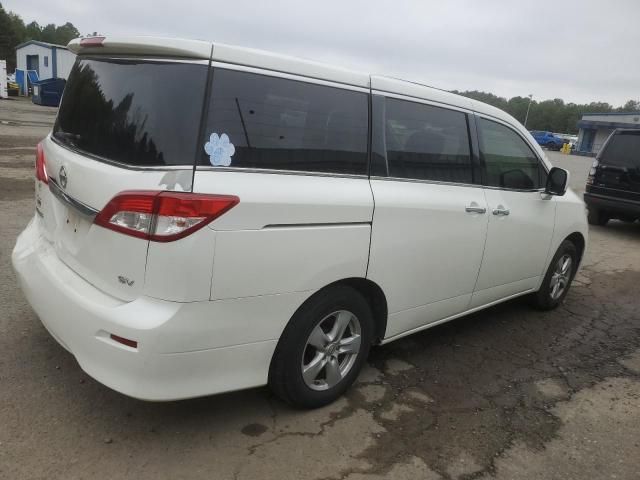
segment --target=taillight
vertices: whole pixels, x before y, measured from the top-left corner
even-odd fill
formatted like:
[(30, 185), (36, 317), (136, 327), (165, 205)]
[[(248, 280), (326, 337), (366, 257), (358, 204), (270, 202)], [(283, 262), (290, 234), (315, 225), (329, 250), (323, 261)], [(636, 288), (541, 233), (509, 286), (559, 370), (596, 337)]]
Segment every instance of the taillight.
[(44, 153), (42, 144), (41, 142), (37, 144), (36, 154), (35, 173), (36, 179), (45, 183), (48, 184), (48, 177), (46, 169), (46, 165)]
[(593, 161), (593, 162), (588, 175), (587, 182), (586, 180), (587, 185), (591, 185), (594, 183), (595, 175), (597, 171), (597, 167), (599, 166), (599, 163), (597, 159)]
[(184, 237), (203, 227), (229, 210), (239, 203), (238, 196), (161, 191), (124, 191), (114, 197), (95, 218), (94, 223), (108, 229), (136, 237), (158, 242), (170, 242)]

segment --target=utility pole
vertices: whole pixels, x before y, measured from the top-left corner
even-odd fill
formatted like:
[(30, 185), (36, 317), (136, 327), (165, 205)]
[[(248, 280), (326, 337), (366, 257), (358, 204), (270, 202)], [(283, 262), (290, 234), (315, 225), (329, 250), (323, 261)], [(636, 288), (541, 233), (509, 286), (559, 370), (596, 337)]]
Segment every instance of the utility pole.
[(528, 95), (528, 96), (530, 100), (528, 106), (524, 122), (524, 126), (526, 129), (529, 113), (530, 109), (533, 95), (531, 94)]

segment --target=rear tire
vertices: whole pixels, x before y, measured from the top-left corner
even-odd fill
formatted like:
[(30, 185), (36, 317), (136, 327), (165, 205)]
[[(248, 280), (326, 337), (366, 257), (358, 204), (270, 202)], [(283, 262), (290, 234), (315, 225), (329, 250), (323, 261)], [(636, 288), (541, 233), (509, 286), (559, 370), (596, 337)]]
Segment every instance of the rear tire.
[(541, 310), (550, 310), (555, 308), (562, 303), (568, 292), (577, 269), (579, 259), (576, 247), (572, 242), (565, 240), (559, 247), (550, 264), (544, 278), (540, 289), (530, 297), (531, 302), (534, 307)]
[(280, 338), (270, 365), (269, 378), (269, 386), (276, 395), (286, 402), (298, 408), (316, 408), (329, 404), (341, 396), (353, 383), (367, 358), (373, 338), (374, 322), (370, 307), (364, 297), (352, 287), (337, 285), (318, 292), (303, 304), (293, 316)]
[(589, 207), (588, 212), (587, 218), (589, 224), (594, 225), (603, 226), (607, 224), (610, 218), (607, 214), (600, 210), (595, 208)]

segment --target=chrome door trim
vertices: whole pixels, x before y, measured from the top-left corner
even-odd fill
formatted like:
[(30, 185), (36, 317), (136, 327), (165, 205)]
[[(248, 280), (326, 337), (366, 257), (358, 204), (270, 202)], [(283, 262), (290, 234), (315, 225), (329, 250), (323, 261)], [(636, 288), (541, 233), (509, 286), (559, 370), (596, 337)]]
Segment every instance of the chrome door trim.
[(352, 174), (342, 173), (322, 172), (304, 171), (254, 168), (244, 167), (223, 167), (202, 165), (198, 165), (196, 168), (196, 172), (200, 171), (213, 172), (217, 171), (222, 172), (244, 173), (267, 174), (277, 174), (286, 175), (307, 176), (326, 177), (339, 178), (368, 179), (368, 175), (364, 174)]
[(398, 177), (394, 177), (370, 176), (370, 180), (393, 181), (409, 183), (415, 183), (430, 184), (448, 186), (467, 187), (480, 188), (484, 188), (481, 184), (466, 183), (450, 182), (434, 180), (424, 179), (419, 179)]
[(370, 222), (332, 222), (330, 223), (298, 223), (276, 224), (269, 224), (262, 227), (262, 230), (267, 230), (286, 229), (293, 228), (297, 229), (304, 228), (320, 228), (341, 227), (364, 226), (370, 226), (373, 224)]
[(462, 187), (478, 188), (523, 193), (530, 193), (535, 192), (544, 193), (545, 189), (544, 188), (534, 189), (516, 189), (483, 185), (481, 184), (462, 183), (439, 181), (435, 180), (419, 179), (396, 177), (371, 176), (370, 180), (390, 181), (414, 183), (431, 184), (438, 185)]

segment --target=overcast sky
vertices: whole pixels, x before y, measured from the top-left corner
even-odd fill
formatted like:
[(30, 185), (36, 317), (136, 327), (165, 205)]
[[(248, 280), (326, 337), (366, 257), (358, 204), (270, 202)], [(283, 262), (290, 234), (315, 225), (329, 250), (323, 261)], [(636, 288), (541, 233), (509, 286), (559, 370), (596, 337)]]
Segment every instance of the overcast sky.
[(536, 100), (559, 98), (575, 102), (606, 101), (618, 107), (629, 99), (640, 99), (640, 0), (510, 0), (421, 0), (358, 1), (340, 0), (261, 0), (180, 0), (174, 1), (140, 0), (1, 0), (5, 8), (19, 14), (26, 23), (36, 19), (39, 24), (72, 22), (82, 33), (159, 35), (209, 40), (265, 49), (331, 63), (358, 70), (401, 77), (449, 90), (482, 90), (508, 97), (532, 93)]

